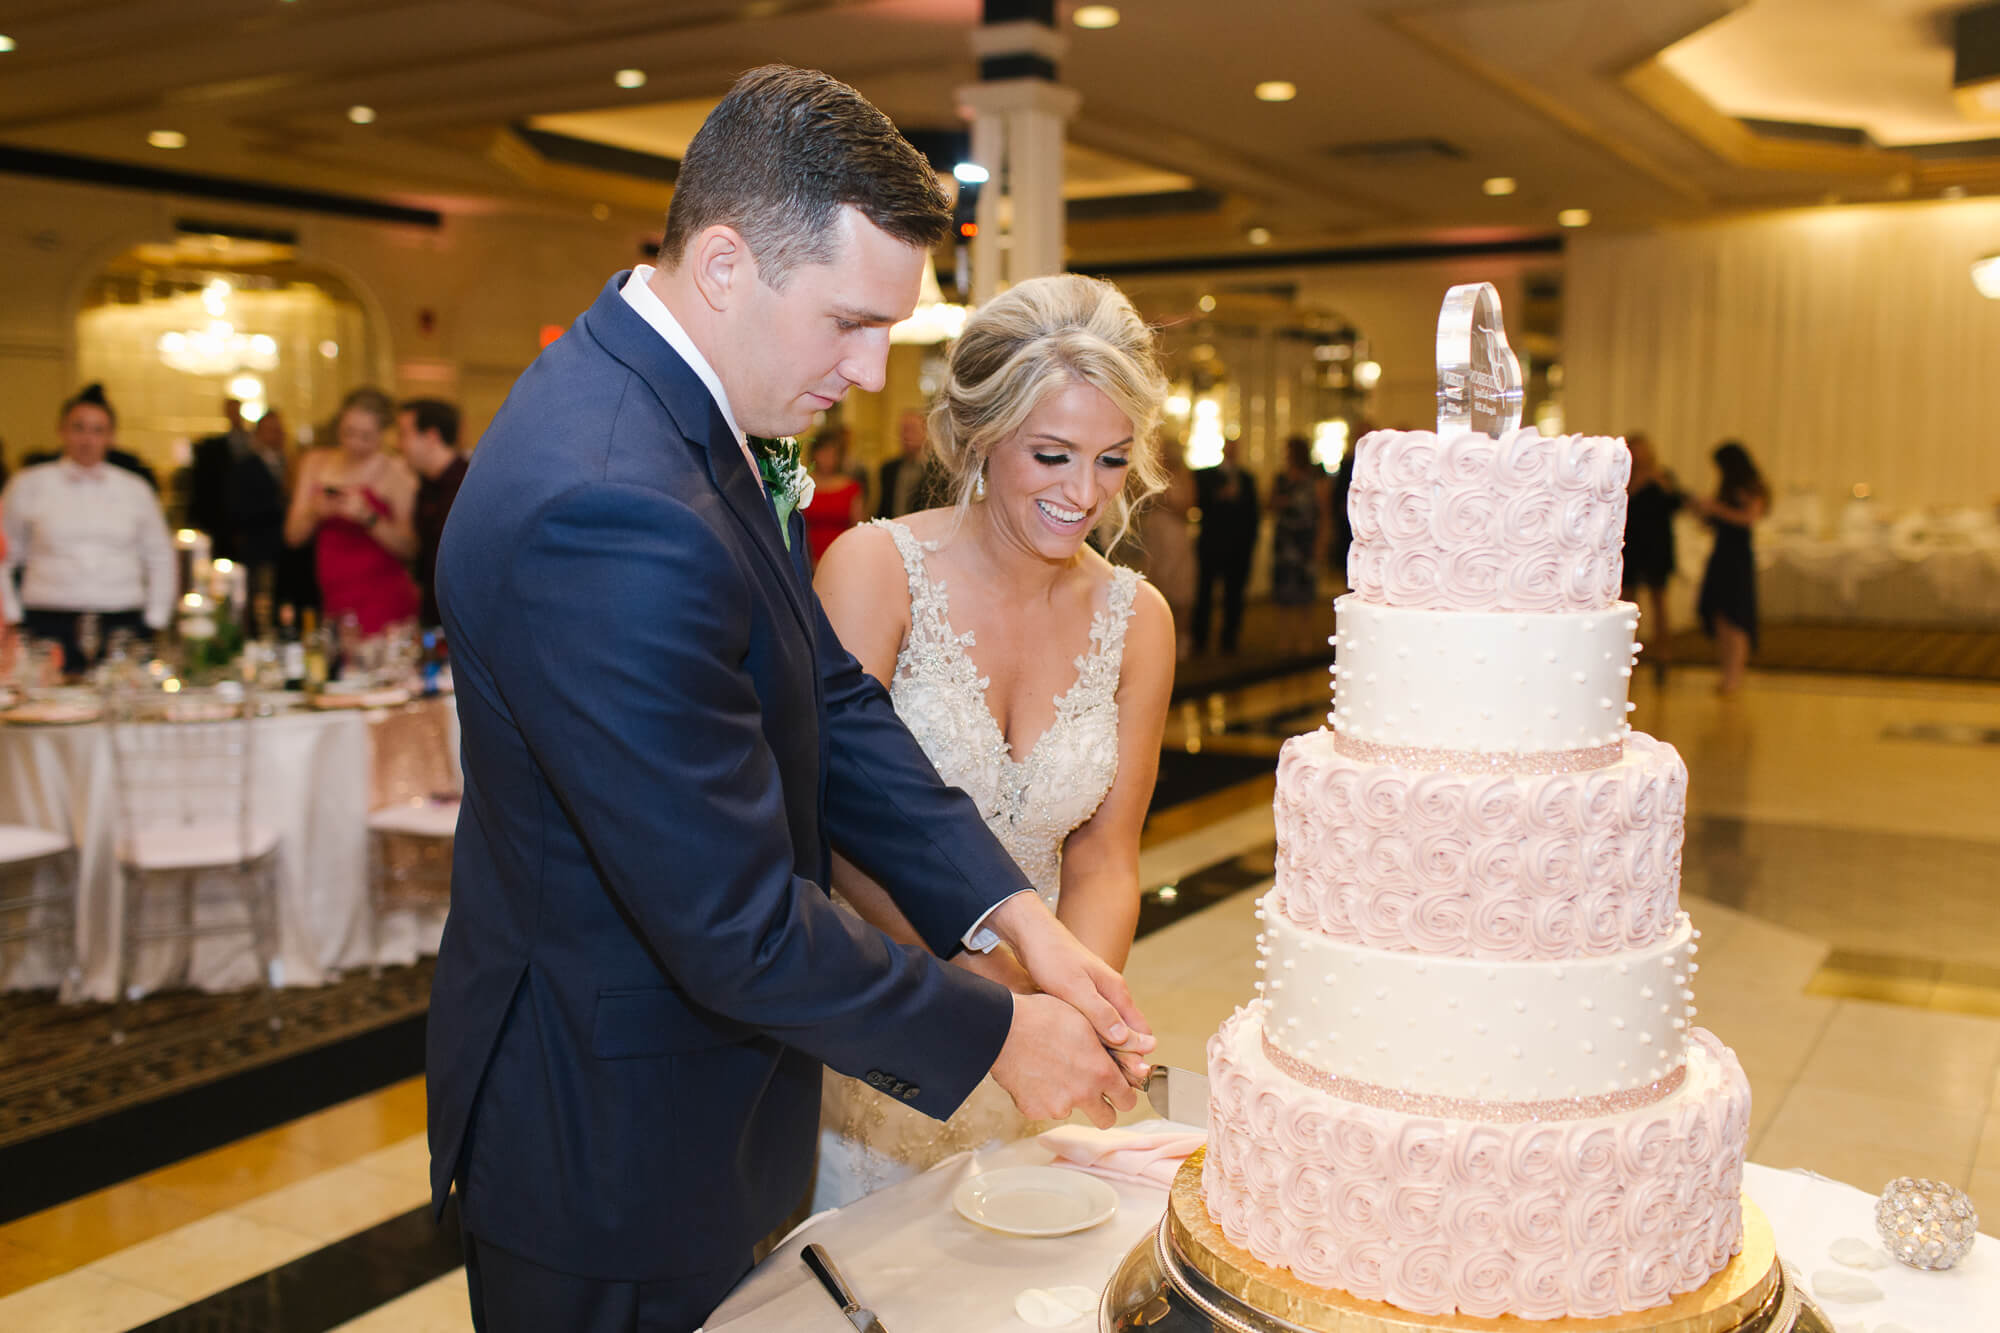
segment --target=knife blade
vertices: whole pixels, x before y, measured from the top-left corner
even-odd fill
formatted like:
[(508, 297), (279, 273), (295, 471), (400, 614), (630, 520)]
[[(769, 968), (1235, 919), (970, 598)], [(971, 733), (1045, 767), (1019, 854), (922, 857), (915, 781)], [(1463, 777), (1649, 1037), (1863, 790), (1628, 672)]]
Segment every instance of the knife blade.
[(1145, 1094), (1153, 1109), (1166, 1119), (1206, 1129), (1209, 1116), (1209, 1085), (1206, 1077), (1187, 1070), (1158, 1064), (1152, 1066), (1144, 1085)]
[(877, 1316), (870, 1310), (860, 1305), (823, 1247), (815, 1243), (809, 1243), (802, 1248), (801, 1257), (827, 1293), (841, 1309), (842, 1313), (859, 1333), (886, 1333)]

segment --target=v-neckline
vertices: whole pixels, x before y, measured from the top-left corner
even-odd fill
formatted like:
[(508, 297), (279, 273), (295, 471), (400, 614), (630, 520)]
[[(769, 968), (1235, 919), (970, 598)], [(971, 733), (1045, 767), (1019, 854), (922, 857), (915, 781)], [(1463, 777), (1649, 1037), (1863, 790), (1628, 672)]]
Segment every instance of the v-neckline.
[[(1092, 612), (1088, 648), (1080, 657), (1073, 683), (1054, 697), (1055, 714), (1023, 758), (1016, 758), (1016, 751), (994, 713), (990, 699), (991, 675), (981, 675), (978, 665), (966, 650), (965, 637), (955, 630), (950, 618), (948, 591), (944, 583), (930, 574), (927, 558), (923, 567), (923, 576), (932, 595), (938, 599), (938, 615), (943, 624), (943, 636), (953, 652), (967, 664), (980, 696), (981, 712), (989, 727), (1001, 758), (1016, 770), (1026, 769), (1034, 762), (1043, 744), (1059, 727), (1066, 716), (1071, 698), (1082, 686), (1091, 660), (1102, 648), (1105, 636), (1100, 630), (1100, 620), (1111, 612), (1108, 584), (1106, 607)], [(936, 553), (911, 533), (926, 556)]]

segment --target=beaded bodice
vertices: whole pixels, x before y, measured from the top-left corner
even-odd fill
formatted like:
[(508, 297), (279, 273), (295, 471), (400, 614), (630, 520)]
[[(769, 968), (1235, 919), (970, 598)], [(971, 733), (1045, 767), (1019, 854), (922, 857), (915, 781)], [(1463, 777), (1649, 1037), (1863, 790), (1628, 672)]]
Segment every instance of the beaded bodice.
[(1130, 569), (1115, 567), (1104, 607), (1092, 617), (1089, 651), (1075, 658), (1076, 680), (1056, 701), (1055, 718), (1024, 758), (1016, 759), (986, 700), (988, 681), (964, 650), (975, 645), (972, 632), (956, 633), (950, 624), (946, 585), (929, 577), (925, 554), (936, 547), (921, 542), (900, 522), (877, 520), (894, 539), (907, 571), (911, 626), (898, 654), (890, 689), (892, 703), (943, 778), (972, 797), (982, 817), (1052, 910), (1058, 901), (1063, 840), (1095, 812), (1116, 777), (1118, 753), (1117, 692), (1125, 634), (1140, 576)]

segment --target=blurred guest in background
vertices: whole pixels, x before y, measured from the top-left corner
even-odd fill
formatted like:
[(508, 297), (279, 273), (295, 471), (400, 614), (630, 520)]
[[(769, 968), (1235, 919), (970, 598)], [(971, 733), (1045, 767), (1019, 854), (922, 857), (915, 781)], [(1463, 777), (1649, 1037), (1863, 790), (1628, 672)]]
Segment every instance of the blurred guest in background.
[(1714, 500), (1693, 499), (1690, 507), (1713, 527), (1715, 538), (1701, 587), (1697, 609), (1706, 632), (1717, 640), (1721, 669), (1718, 692), (1727, 695), (1740, 689), (1748, 659), (1757, 642), (1756, 572), (1752, 542), (1752, 525), (1767, 513), (1769, 502), (1768, 487), (1745, 448), (1737, 441), (1725, 441), (1712, 454), (1720, 475)]
[[(90, 386), (64, 404), (59, 419), (61, 460), (27, 467), (10, 481), (0, 499), (0, 523), (5, 524), (6, 554), (0, 561), (0, 607), (9, 626), (61, 644), (66, 672), (75, 673), (94, 663), (112, 634), (122, 630), (144, 640), (168, 624), (178, 594), (175, 554), (156, 494), (127, 471), (111, 465), (108, 457), (115, 439), (116, 415), (99, 385)], [(91, 617), (90, 643), (80, 643), (78, 629), (85, 616)]]
[(1225, 441), (1223, 463), (1195, 472), (1201, 523), (1197, 546), (1198, 574), (1192, 634), (1195, 651), (1206, 651), (1209, 641), (1214, 586), (1221, 583), (1223, 604), (1220, 646), (1225, 655), (1236, 653), (1243, 615), (1244, 593), (1257, 540), (1260, 508), (1255, 479), (1237, 463), (1237, 440)]
[(418, 477), (407, 463), (383, 449), (383, 433), (394, 423), (394, 403), (379, 389), (364, 387), (350, 392), (332, 423), (336, 446), (305, 455), (284, 530), (287, 543), (296, 547), (317, 538), (316, 572), (326, 618), (335, 623), (353, 615), (363, 634), (374, 634), (399, 621), (416, 619), (420, 608), (420, 594), (405, 565), (418, 554), (413, 516)]
[(415, 524), (418, 542), (417, 576), (421, 594), (420, 622), (425, 628), (441, 625), (436, 586), (437, 553), (444, 527), (469, 463), (458, 447), (460, 413), (454, 404), (435, 399), (422, 398), (405, 401), (399, 410), (399, 435), (403, 455), (421, 479), (415, 502)]
[[(114, 446), (106, 451), (102, 461), (139, 477), (157, 494), (159, 489), (157, 478), (153, 469), (138, 456)], [(23, 458), (23, 468), (59, 461), (66, 457), (68, 447), (31, 452)], [(70, 402), (93, 402), (109, 409), (101, 384), (90, 384)], [(115, 438), (115, 420), (112, 432)]]
[(1643, 639), (1657, 678), (1663, 682), (1672, 657), (1666, 593), (1667, 585), (1677, 568), (1673, 517), (1686, 501), (1671, 473), (1663, 468), (1647, 435), (1634, 431), (1626, 437), (1632, 461), (1623, 560), (1623, 597), (1641, 606)]
[(1318, 599), (1318, 572), (1325, 557), (1326, 524), (1322, 521), (1328, 508), (1329, 480), (1313, 460), (1310, 440), (1302, 434), (1286, 438), (1286, 465), (1273, 481), (1270, 502), (1273, 518), (1271, 601), (1279, 608), (1279, 654), (1302, 655), (1312, 651), (1313, 611)]
[[(267, 409), (250, 433), (249, 445), (243, 455), (231, 461), (223, 502), (232, 536), (233, 558), (246, 567), (252, 596), (252, 616), (256, 615), (256, 598), (261, 595), (278, 596), (278, 568), (285, 551), (284, 526), (288, 507), (286, 437), (282, 414), (275, 407)], [(265, 626), (253, 623), (250, 629), (260, 632)]]
[(814, 489), (812, 500), (802, 511), (811, 560), (815, 565), (836, 538), (859, 523), (865, 515), (865, 497), (862, 483), (845, 470), (847, 435), (845, 428), (836, 426), (823, 432), (812, 441), (810, 457), (810, 469)]
[(201, 439), (194, 446), (187, 496), (186, 525), (210, 534), (212, 554), (217, 558), (240, 558), (235, 521), (230, 506), (230, 495), (236, 463), (251, 456), (252, 432), (243, 415), (241, 402), (234, 397), (223, 399), (224, 432)]
[(1348, 552), (1352, 547), (1353, 535), (1348, 508), (1348, 500), (1359, 442), (1375, 428), (1367, 420), (1355, 422), (1351, 438), (1331, 479), (1329, 490), (1330, 539), (1327, 545), (1327, 566), (1346, 586)]
[(1196, 565), (1189, 516), (1196, 500), (1193, 474), (1186, 468), (1180, 443), (1169, 440), (1162, 459), (1166, 486), (1143, 510), (1140, 520), (1144, 572), (1167, 602), (1177, 633), (1177, 660), (1185, 660), (1192, 650), (1191, 617), (1195, 593)]
[(883, 464), (878, 471), (876, 517), (894, 519), (939, 503), (939, 474), (935, 462), (926, 455), (928, 437), (924, 412), (912, 409), (902, 412), (898, 427), (899, 453)]

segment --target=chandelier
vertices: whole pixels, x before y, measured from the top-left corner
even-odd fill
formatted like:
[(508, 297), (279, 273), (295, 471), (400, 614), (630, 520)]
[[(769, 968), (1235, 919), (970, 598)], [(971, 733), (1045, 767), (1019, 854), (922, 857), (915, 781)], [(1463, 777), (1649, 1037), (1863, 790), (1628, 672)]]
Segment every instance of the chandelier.
[(276, 340), (267, 334), (242, 334), (224, 317), (233, 289), (228, 281), (217, 277), (202, 288), (202, 305), (210, 317), (204, 327), (164, 331), (155, 342), (160, 361), (172, 369), (199, 376), (225, 376), (242, 370), (269, 371), (277, 366), (279, 350)]

